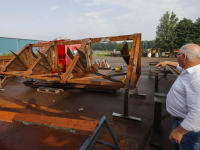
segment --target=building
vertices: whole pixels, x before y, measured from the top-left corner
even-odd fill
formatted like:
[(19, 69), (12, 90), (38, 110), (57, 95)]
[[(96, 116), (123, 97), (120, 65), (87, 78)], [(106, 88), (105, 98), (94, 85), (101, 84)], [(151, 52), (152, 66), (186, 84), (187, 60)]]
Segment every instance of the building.
[[(11, 53), (10, 50), (16, 53), (17, 53), (27, 44), (32, 44), (40, 42), (42, 42), (42, 40), (36, 40), (26, 39), (12, 38), (4, 37), (0, 37), (0, 55), (4, 53)], [(34, 50), (35, 52), (37, 48), (34, 48)]]

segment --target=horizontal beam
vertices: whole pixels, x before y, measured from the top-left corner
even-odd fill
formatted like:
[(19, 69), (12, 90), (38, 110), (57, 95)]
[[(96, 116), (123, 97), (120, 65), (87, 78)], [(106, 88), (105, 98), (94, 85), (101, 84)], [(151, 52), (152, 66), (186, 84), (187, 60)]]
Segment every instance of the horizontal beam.
[(9, 60), (13, 58), (14, 56), (15, 55), (11, 56), (0, 56), (0, 60)]
[(137, 34), (133, 34), (131, 35), (127, 35), (115, 36), (107, 37), (93, 38), (91, 40), (92, 43), (104, 42), (119, 41), (132, 40), (138, 36)]
[[(74, 40), (70, 41), (66, 41), (54, 42), (56, 45), (69, 45), (78, 44), (82, 44), (83, 40)], [(32, 47), (45, 47), (49, 45), (49, 43), (35, 43), (37, 44), (32, 44)]]
[[(10, 75), (22, 77), (23, 75), (24, 74), (19, 74), (20, 73), (22, 72), (0, 72), (0, 74)], [(18, 73), (18, 74), (17, 74), (17, 73)]]
[(86, 135), (94, 135), (94, 131), (97, 125), (98, 125), (98, 121), (92, 121), (76, 119), (63, 118), (55, 117), (40, 115), (36, 115), (20, 113), (3, 111), (0, 111), (0, 121), (2, 121), (14, 123), (14, 122), (21, 123), (25, 125), (32, 125), (45, 126), (51, 128), (59, 129), (63, 130), (77, 134)]
[[(103, 37), (95, 38), (91, 38), (91, 42), (94, 43), (102, 42), (117, 41), (133, 40), (134, 38), (138, 36), (138, 34), (134, 34), (130, 35), (123, 35), (119, 36)], [(83, 43), (83, 39), (79, 40), (75, 40), (67, 41), (62, 41), (56, 42), (57, 41), (53, 42), (58, 45), (70, 45), (77, 44), (81, 44)], [(31, 44), (33, 48), (34, 47), (44, 47), (48, 46), (48, 43), (37, 43), (35, 44)]]
[(112, 82), (98, 81), (84, 80), (68, 79), (66, 83), (74, 83), (86, 85), (96, 85), (109, 86), (110, 87), (115, 86), (121, 88), (125, 87), (123, 86), (125, 85), (121, 82)]

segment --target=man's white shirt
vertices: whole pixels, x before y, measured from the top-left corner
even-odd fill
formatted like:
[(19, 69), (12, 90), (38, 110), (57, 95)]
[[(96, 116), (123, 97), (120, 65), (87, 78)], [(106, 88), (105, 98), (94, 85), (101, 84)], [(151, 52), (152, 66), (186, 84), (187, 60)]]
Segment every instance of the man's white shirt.
[(166, 104), (167, 110), (172, 116), (184, 118), (183, 123), (182, 121), (181, 126), (185, 129), (189, 131), (199, 132), (200, 130), (200, 65), (198, 65), (191, 67), (187, 69), (184, 69), (177, 65), (177, 69), (182, 72), (181, 73), (176, 80), (172, 86), (167, 96)]

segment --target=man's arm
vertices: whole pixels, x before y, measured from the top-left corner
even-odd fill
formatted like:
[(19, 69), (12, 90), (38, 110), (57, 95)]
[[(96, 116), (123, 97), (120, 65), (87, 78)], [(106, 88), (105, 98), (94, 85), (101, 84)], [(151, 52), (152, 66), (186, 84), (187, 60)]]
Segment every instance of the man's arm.
[(164, 62), (161, 62), (154, 66), (155, 67), (161, 68), (167, 65), (171, 65), (172, 66), (177, 67), (178, 63), (179, 62), (166, 61), (162, 61)]

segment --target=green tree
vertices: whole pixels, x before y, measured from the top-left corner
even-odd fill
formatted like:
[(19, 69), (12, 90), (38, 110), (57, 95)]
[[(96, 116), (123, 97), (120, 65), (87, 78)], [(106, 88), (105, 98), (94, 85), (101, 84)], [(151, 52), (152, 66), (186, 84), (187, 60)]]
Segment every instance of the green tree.
[(177, 24), (177, 25), (175, 29), (176, 36), (175, 40), (176, 38), (175, 42), (177, 50), (178, 49), (183, 45), (190, 43), (193, 43), (194, 41), (194, 28), (193, 30), (194, 26), (194, 22), (193, 24), (192, 20), (184, 18)]
[(200, 34), (199, 36), (200, 30), (200, 18), (199, 18), (195, 21), (194, 26), (194, 34), (193, 32), (194, 36), (194, 43), (200, 45)]
[(122, 43), (118, 43), (116, 46), (116, 51), (120, 51), (122, 49), (123, 45)]
[(148, 45), (147, 41), (142, 41), (141, 45), (142, 43), (142, 48), (145, 49), (149, 48), (148, 47)]
[(175, 35), (174, 31), (177, 23), (178, 22), (178, 18), (177, 18), (175, 13), (173, 12), (171, 13), (171, 17), (170, 15), (168, 11), (167, 11), (160, 20), (160, 24), (157, 27), (156, 33), (155, 46), (160, 48), (161, 50), (168, 51), (172, 51), (174, 49), (175, 45), (174, 40), (175, 42)]

